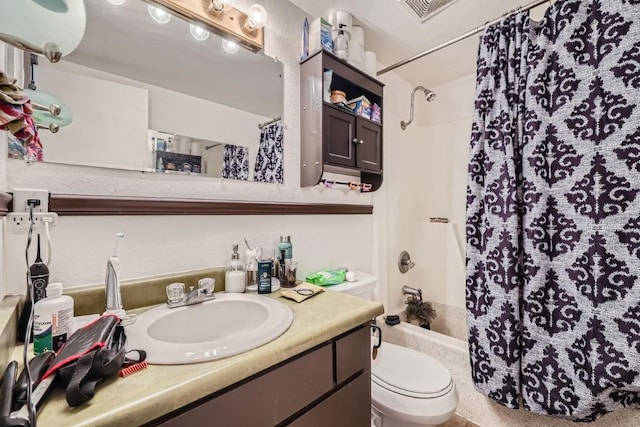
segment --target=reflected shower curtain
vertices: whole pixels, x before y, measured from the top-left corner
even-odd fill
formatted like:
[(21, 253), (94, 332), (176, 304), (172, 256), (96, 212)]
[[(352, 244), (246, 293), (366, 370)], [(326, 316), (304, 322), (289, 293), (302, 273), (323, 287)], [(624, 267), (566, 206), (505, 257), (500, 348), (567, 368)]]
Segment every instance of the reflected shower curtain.
[(275, 183), (283, 183), (283, 166), (284, 161), (283, 156), (283, 126), (281, 121), (262, 127), (261, 137), (255, 165), (254, 180), (258, 182)]
[(249, 176), (249, 152), (248, 147), (229, 144), (224, 144), (223, 155), (222, 177), (225, 178), (240, 180), (248, 180)]
[(640, 170), (640, 0), (558, 0), (540, 23), (530, 20), (526, 12), (514, 15), (487, 29), (481, 40), (474, 121), (472, 132), (467, 199), (467, 307), (472, 375), (477, 390), (507, 407), (518, 408), (520, 403), (533, 412), (588, 422), (615, 409), (640, 407)]

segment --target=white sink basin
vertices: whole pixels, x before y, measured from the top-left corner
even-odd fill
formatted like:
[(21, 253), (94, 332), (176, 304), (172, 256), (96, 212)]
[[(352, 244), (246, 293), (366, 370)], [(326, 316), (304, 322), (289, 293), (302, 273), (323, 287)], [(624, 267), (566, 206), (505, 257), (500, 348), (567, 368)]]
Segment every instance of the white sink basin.
[(293, 314), (290, 308), (281, 302), (268, 297), (249, 294), (233, 294), (219, 293), (214, 300), (190, 306), (170, 309), (164, 305), (140, 314), (134, 324), (126, 327), (127, 340), (126, 349), (139, 349), (147, 351), (147, 362), (154, 364), (186, 364), (213, 360), (245, 352), (274, 340), (286, 331), (293, 321)]

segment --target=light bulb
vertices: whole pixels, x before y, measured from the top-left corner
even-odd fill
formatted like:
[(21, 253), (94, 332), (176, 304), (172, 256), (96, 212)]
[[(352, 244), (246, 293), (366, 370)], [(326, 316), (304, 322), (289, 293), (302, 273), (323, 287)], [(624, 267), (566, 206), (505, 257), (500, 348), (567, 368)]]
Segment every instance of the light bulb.
[(221, 12), (225, 9), (228, 9), (234, 6), (236, 0), (211, 0), (211, 4), (208, 8), (209, 13), (217, 13)]
[(116, 5), (120, 5), (124, 4), (126, 0), (106, 0), (110, 3)]
[(223, 38), (222, 41), (222, 46), (225, 51), (230, 54), (234, 54), (238, 51), (240, 47), (239, 44), (234, 41)]
[(208, 39), (210, 34), (209, 31), (208, 31), (203, 28), (193, 24), (189, 25), (191, 35), (198, 41), (204, 41)]
[(161, 24), (165, 24), (169, 22), (171, 19), (171, 14), (160, 8), (150, 5), (149, 4), (148, 9), (149, 13), (153, 20)]
[(262, 6), (258, 4), (254, 4), (248, 9), (247, 14), (247, 24), (250, 30), (262, 28), (267, 24), (268, 15), (266, 9)]

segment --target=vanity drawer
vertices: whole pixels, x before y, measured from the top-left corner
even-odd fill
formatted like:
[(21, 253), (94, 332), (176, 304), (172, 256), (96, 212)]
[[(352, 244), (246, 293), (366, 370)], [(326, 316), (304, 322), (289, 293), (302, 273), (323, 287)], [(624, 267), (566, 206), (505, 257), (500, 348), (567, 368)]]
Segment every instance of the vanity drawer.
[(204, 426), (231, 427), (248, 426), (255, 427), (276, 425), (333, 389), (333, 365), (332, 344), (327, 344), (316, 350), (256, 378), (161, 424), (164, 427), (191, 427)]
[(336, 383), (339, 384), (359, 373), (370, 369), (370, 329), (369, 325), (363, 325), (358, 329), (343, 337), (335, 341), (336, 369)]
[(343, 386), (341, 389), (331, 396), (290, 424), (289, 427), (369, 427), (371, 424), (371, 391), (370, 387), (371, 381), (369, 371), (365, 371), (352, 381)]

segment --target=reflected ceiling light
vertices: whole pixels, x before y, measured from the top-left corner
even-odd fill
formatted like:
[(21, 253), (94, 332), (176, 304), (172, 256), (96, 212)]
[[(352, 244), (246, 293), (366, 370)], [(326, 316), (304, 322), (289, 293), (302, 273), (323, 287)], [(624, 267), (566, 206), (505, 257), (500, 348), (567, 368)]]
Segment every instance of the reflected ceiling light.
[(242, 30), (249, 34), (253, 33), (258, 29), (263, 28), (266, 24), (268, 19), (268, 15), (266, 9), (262, 6), (258, 4), (254, 4), (249, 8), (247, 12), (247, 16), (243, 24)]
[(222, 40), (222, 46), (225, 51), (230, 54), (234, 54), (238, 51), (240, 47), (239, 44), (234, 41), (224, 38)]
[(171, 14), (164, 10), (160, 8), (150, 5), (149, 4), (148, 9), (149, 13), (153, 20), (161, 24), (165, 24), (169, 22), (171, 19)]
[(211, 14), (215, 15), (221, 13), (226, 10), (232, 8), (236, 0), (211, 0), (209, 5), (206, 10)]
[(110, 3), (116, 5), (120, 5), (124, 4), (126, 0), (106, 0)]
[(208, 31), (201, 27), (193, 24), (189, 24), (190, 34), (191, 32), (192, 37), (198, 41), (204, 41), (208, 39), (210, 35), (209, 31)]

